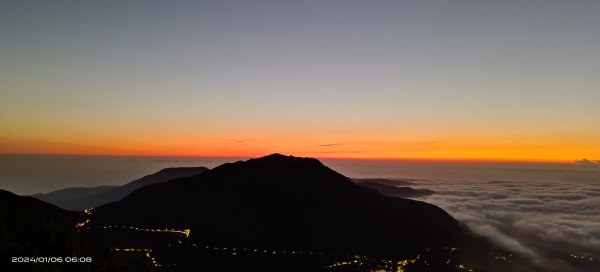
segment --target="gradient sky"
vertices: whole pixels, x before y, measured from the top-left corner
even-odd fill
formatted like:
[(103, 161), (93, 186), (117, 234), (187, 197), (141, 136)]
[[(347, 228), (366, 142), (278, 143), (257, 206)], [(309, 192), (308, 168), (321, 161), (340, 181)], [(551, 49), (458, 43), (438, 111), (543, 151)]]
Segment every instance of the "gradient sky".
[(320, 157), (493, 159), (512, 160), (551, 160), (600, 159), (600, 1), (505, 0), (501, 1), (325, 1), (106, 1), (17, 1), (0, 2), (0, 153), (252, 156), (276, 152)]

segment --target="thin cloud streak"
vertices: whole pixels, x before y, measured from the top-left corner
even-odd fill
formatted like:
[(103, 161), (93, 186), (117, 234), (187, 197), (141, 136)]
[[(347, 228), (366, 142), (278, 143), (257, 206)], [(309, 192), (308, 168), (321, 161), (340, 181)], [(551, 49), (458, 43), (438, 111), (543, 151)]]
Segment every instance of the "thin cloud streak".
[(329, 147), (338, 146), (342, 144), (336, 143), (331, 143), (327, 144), (321, 144), (317, 146), (324, 147)]

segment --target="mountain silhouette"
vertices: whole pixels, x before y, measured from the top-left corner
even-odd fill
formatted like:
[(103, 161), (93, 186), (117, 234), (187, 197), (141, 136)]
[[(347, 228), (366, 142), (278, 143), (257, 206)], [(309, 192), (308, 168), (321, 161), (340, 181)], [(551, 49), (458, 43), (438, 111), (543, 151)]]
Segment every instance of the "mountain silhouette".
[(429, 247), (460, 244), (471, 234), (442, 209), (430, 204), (407, 199), (388, 197), (377, 192), (360, 186), (314, 159), (273, 154), (260, 158), (224, 164), (201, 174), (144, 187), (133, 192), (124, 199), (95, 208), (91, 225), (124, 225), (154, 228), (191, 228), (190, 240), (212, 244), (320, 250), (338, 252), (356, 252), (378, 256), (415, 256), (417, 251)]
[(358, 182), (357, 184), (364, 187), (373, 189), (385, 195), (393, 197), (398, 197), (405, 198), (425, 196), (429, 195), (434, 194), (434, 191), (425, 189), (414, 189), (410, 187), (402, 186), (396, 186), (383, 184), (378, 182), (368, 181), (364, 181), (362, 182)]
[(411, 179), (398, 179), (378, 178), (349, 178), (356, 183), (370, 182), (396, 186), (403, 186), (414, 185), (417, 180)]
[(209, 169), (203, 167), (177, 167), (173, 168), (166, 168), (154, 173), (133, 181), (121, 186), (108, 186), (108, 185), (93, 187), (85, 187), (69, 188), (58, 190), (45, 194), (41, 194), (31, 195), (34, 197), (67, 210), (77, 210), (79, 211), (122, 199), (130, 193), (139, 188), (149, 185), (168, 181), (172, 179), (191, 176), (201, 173)]
[[(0, 258), (0, 271), (104, 271), (149, 271), (150, 267), (146, 262), (112, 254), (103, 246), (103, 242), (88, 235), (77, 231), (75, 225), (80, 218), (78, 213), (64, 210), (60, 208), (29, 196), (19, 196), (7, 191), (0, 190)], [(62, 262), (36, 261), (38, 262), (24, 261), (24, 258), (36, 259), (40, 257), (62, 257)], [(65, 257), (80, 257), (89, 258), (90, 262), (67, 262)]]
[(19, 254), (13, 256), (24, 256), (21, 254), (30, 253), (32, 251), (44, 253), (49, 253), (66, 240), (67, 234), (72, 230), (77, 218), (77, 214), (73, 212), (69, 212), (52, 205), (31, 197), (19, 196), (4, 190), (0, 190), (0, 250), (3, 257), (7, 253)]

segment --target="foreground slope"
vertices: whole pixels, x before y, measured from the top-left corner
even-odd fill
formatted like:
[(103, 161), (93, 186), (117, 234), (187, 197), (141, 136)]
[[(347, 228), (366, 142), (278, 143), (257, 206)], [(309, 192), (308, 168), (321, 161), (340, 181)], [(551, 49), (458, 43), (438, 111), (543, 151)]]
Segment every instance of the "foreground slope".
[[(76, 230), (75, 225), (79, 218), (77, 213), (63, 210), (57, 207), (34, 198), (25, 196), (20, 196), (0, 189), (0, 271), (148, 271), (149, 265), (142, 261), (134, 260), (113, 254), (103, 247), (102, 242)], [(71, 258), (69, 263), (66, 258), (75, 257), (76, 263)]]
[(0, 252), (3, 256), (8, 253), (17, 254), (13, 256), (23, 256), (32, 253), (39, 253), (44, 254), (53, 253), (57, 248), (64, 249), (67, 243), (65, 241), (72, 230), (77, 218), (77, 214), (63, 210), (59, 208), (31, 197), (24, 197), (13, 194), (7, 191), (0, 190)]

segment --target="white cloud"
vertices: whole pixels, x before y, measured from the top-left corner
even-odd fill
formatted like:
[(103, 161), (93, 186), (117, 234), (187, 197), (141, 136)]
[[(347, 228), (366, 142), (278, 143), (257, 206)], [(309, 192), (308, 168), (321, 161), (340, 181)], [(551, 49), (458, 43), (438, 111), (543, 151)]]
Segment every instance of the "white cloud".
[(587, 180), (582, 178), (572, 182), (476, 181), (450, 181), (434, 180), (420, 181), (414, 188), (425, 188), (434, 190), (438, 193), (421, 199), (423, 200), (438, 205), (476, 232), (489, 238), (499, 245), (533, 259), (535, 263), (545, 266), (543, 270), (554, 271), (548, 264), (555, 264), (562, 269), (569, 266), (569, 255), (586, 253), (596, 259), (600, 258), (600, 180)]

